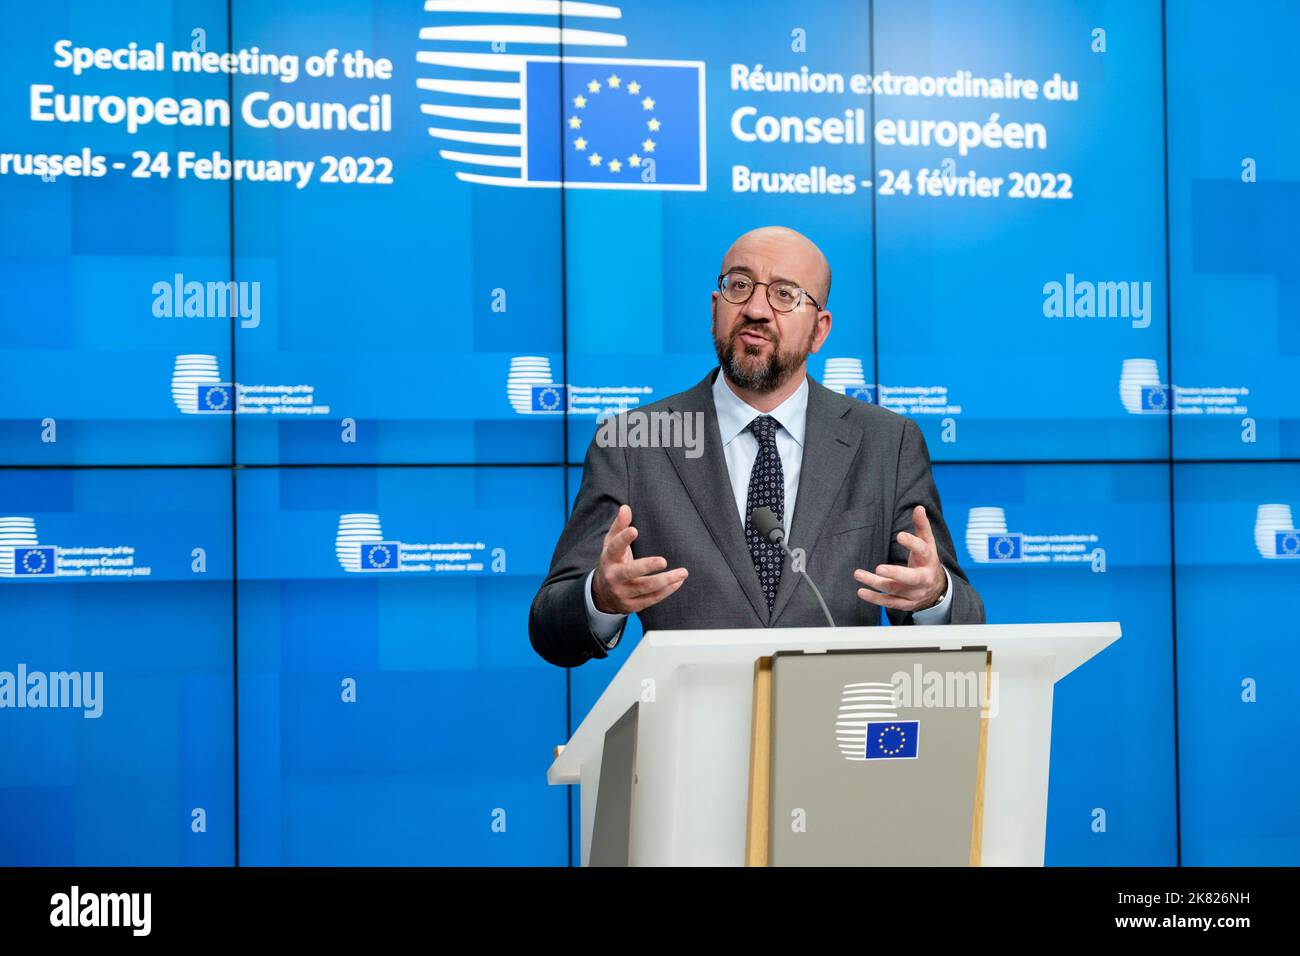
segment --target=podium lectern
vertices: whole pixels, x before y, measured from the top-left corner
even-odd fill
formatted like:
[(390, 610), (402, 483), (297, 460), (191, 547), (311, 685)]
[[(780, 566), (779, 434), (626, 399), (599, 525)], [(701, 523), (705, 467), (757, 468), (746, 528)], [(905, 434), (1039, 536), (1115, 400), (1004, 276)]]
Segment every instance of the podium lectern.
[[(995, 704), (987, 724), (982, 818), (981, 865), (1043, 865), (1044, 857), (1053, 692), (1054, 683), (1118, 640), (1121, 632), (1118, 622), (1048, 624), (704, 630), (647, 632), (547, 771), (550, 785), (580, 785), (582, 864), (589, 864), (607, 731), (635, 734), (627, 812), (627, 862), (632, 865), (744, 865), (746, 853), (752, 711), (756, 660), (781, 652), (819, 653), (860, 650), (924, 651), (988, 648), (997, 682)], [(639, 703), (629, 732), (627, 713)]]

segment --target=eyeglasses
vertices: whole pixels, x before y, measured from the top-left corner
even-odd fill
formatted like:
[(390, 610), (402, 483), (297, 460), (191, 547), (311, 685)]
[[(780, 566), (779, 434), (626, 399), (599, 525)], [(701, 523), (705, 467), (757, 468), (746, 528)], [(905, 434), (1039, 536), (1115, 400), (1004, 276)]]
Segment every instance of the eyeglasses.
[(718, 288), (725, 300), (733, 304), (739, 305), (749, 301), (756, 287), (760, 285), (767, 286), (766, 296), (769, 304), (774, 311), (785, 313), (793, 311), (801, 306), (805, 298), (820, 312), (820, 307), (816, 301), (806, 290), (791, 282), (782, 280), (772, 283), (759, 282), (744, 273), (731, 272), (718, 276)]

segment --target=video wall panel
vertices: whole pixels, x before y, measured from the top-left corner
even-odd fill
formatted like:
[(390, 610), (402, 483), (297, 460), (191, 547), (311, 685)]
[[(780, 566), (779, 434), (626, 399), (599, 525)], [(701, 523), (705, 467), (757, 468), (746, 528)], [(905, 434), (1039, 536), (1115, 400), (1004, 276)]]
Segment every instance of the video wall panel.
[(1295, 462), (1181, 464), (1175, 468), (1178, 626), (1178, 706), (1183, 858), (1187, 865), (1291, 866), (1300, 858), (1300, 828), (1293, 813), (1300, 780), (1291, 744), (1300, 728), (1294, 704), (1300, 694), (1300, 653), (1294, 619), (1300, 600), (1296, 587), (1300, 570), (1300, 534), (1294, 516), (1300, 509), (1300, 467)]
[(1293, 115), (1288, 49), (1300, 26), (1300, 7), (1282, 0), (1259, 3), (1235, 16), (1218, 5), (1199, 1), (1169, 5), (1167, 28), (1169, 112), (1170, 285), (1176, 319), (1171, 332), (1174, 394), (1174, 454), (1177, 459), (1260, 460), (1300, 456), (1300, 408), (1293, 386), (1300, 374), (1300, 129), (1284, 118)]
[[(562, 523), (562, 474), (558, 468), (298, 468), (242, 470), (238, 475), (239, 563), (239, 668), (241, 863), (253, 865), (565, 864), (565, 791), (547, 787), (543, 769), (554, 747), (565, 740), (565, 673), (537, 659), (516, 620), (540, 582)], [(533, 491), (520, 497), (521, 481)]]
[(0, 865), (228, 865), (233, 862), (235, 822), (231, 475), (224, 469), (0, 469), (0, 822)]

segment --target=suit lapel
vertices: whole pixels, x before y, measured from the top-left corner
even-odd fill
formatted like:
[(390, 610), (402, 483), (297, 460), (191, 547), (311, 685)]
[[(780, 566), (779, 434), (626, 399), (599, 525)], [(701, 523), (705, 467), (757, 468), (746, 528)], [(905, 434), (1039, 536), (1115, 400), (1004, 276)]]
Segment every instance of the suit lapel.
[[(809, 557), (857, 453), (862, 432), (843, 421), (852, 406), (837, 400), (835, 394), (810, 377), (803, 456), (794, 514), (787, 527), (790, 548), (802, 547)], [(775, 623), (788, 603), (800, 576), (791, 569), (788, 560), (781, 576), (769, 624)], [(831, 582), (818, 582), (822, 588), (831, 586)]]
[(697, 458), (688, 458), (678, 450), (666, 449), (667, 456), (717, 546), (761, 622), (768, 623), (768, 611), (735, 505), (731, 482), (728, 474), (712, 391), (714, 376), (721, 371), (717, 368), (700, 383), (682, 394), (668, 406), (669, 410), (689, 414), (698, 412), (704, 414), (706, 451)]

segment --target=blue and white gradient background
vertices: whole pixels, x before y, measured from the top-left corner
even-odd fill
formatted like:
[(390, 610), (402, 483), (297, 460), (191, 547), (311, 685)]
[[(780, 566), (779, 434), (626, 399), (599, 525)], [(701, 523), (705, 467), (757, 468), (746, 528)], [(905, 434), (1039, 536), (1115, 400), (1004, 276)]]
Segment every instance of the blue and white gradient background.
[[(1300, 8), (1283, 0), (1253, 0), (1230, 10), (1208, 0), (829, 0), (813, 4), (626, 0), (618, 18), (565, 17), (565, 27), (618, 32), (625, 47), (519, 45), (509, 53), (703, 63), (706, 189), (522, 188), (466, 182), (429, 125), (481, 132), (488, 125), (423, 114), (422, 104), (476, 102), (416, 86), (461, 75), (416, 54), (488, 45), (421, 40), (423, 27), (484, 22), (483, 14), (427, 12), (421, 0), (139, 0), (115, 5), (53, 0), (0, 7), (0, 152), (98, 152), (130, 163), (133, 150), (217, 150), (250, 160), (386, 154), (395, 164), (392, 186), (284, 184), (0, 176), (0, 515), (33, 518), (43, 544), (131, 545), (148, 577), (0, 582), (0, 669), (104, 671), (105, 713), (0, 709), (0, 864), (565, 864), (575, 859), (575, 796), (545, 785), (544, 768), (640, 637), (636, 620), (611, 658), (567, 673), (537, 660), (527, 642), (526, 615), (578, 486), (595, 415), (530, 413), (528, 380), (622, 389), (646, 402), (694, 385), (713, 365), (708, 299), (723, 250), (740, 231), (772, 222), (796, 226), (822, 245), (834, 266), (833, 333), (809, 372), (861, 367), (863, 385), (946, 387), (956, 438), (938, 415), (919, 415), (959, 553), (994, 622), (1120, 620), (1124, 639), (1056, 687), (1046, 862), (1065, 865), (1300, 864), (1299, 779), (1295, 766), (1300, 561), (1261, 555), (1254, 532), (1261, 504), (1300, 506), (1300, 153), (1290, 67)], [(27, 97), (34, 82), (71, 92), (223, 97), (264, 89), (298, 100), (393, 96), (392, 133), (119, 126), (31, 122)], [(200, 27), (210, 47), (300, 53), (359, 48), (394, 61), (392, 81), (94, 73), (77, 78), (51, 64), (57, 38), (103, 48), (157, 42), (184, 49)], [(732, 114), (750, 104), (766, 114), (924, 118), (1043, 122), (1050, 138), (1043, 151), (740, 142)], [(761, 93), (732, 89), (733, 63), (779, 70), (1052, 76), (1078, 81), (1078, 103)], [(843, 172), (879, 184), (884, 170), (936, 168), (954, 157), (957, 175), (1068, 171), (1072, 200), (922, 198), (859, 187), (852, 196), (733, 193), (733, 169)], [(300, 417), (183, 415), (172, 398), (176, 356), (212, 355), (224, 382), (310, 384), (330, 414)], [(343, 515), (378, 515), (386, 541), (482, 544), (482, 569), (368, 574), (345, 569), (335, 546)], [(1096, 535), (1107, 565), (976, 562), (966, 546), (971, 509), (1001, 508), (1009, 533)], [(1119, 397), (1121, 368), (1135, 358), (1156, 363), (1160, 382), (1195, 388), (1243, 387), (1256, 441), (1243, 443), (1241, 416), (1130, 414)], [(260, 324), (154, 316), (152, 287), (175, 276), (261, 283)], [(1043, 285), (1065, 279), (1150, 282), (1150, 321), (1045, 317)], [(559, 26), (556, 15), (488, 19)], [(694, 170), (666, 164), (666, 177), (689, 185)], [(536, 172), (571, 166), (552, 155), (536, 158)], [(339, 441), (341, 419), (356, 421), (356, 442)], [(356, 703), (339, 702), (344, 679), (356, 681)], [(40, 440), (45, 418), (57, 421), (58, 442)], [(1256, 161), (1258, 182), (1242, 183), (1243, 159)], [(206, 811), (206, 833), (190, 828), (194, 807)]]

